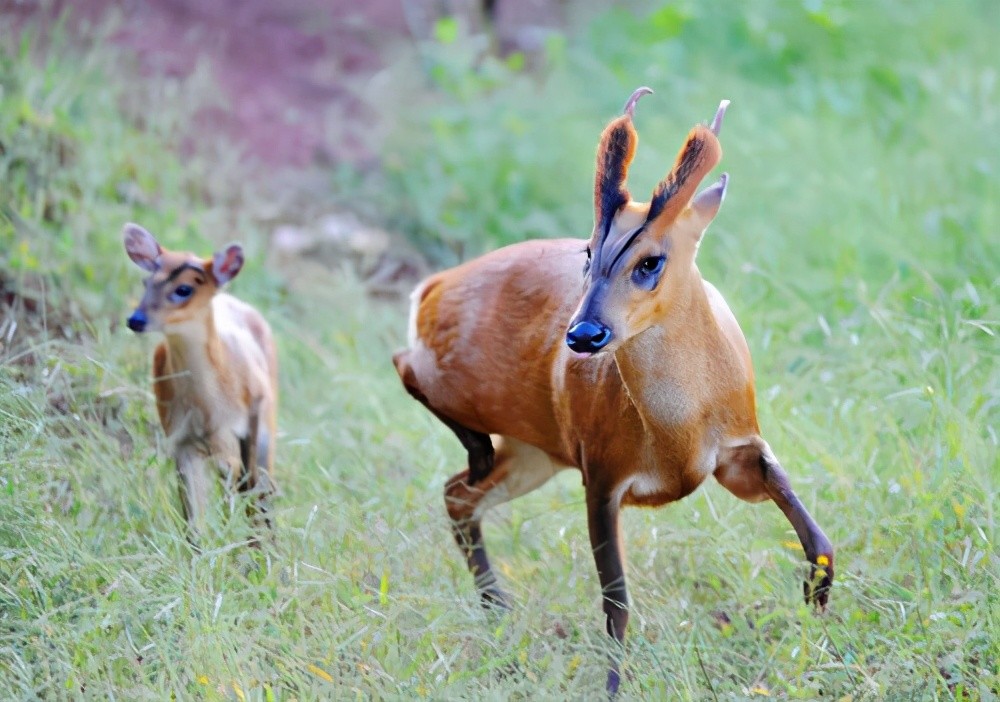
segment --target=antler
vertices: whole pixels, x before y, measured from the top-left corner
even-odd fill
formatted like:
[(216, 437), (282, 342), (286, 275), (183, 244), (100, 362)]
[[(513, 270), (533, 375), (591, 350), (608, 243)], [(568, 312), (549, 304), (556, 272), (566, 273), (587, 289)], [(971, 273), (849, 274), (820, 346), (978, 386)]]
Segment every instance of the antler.
[(603, 132), (598, 146), (594, 194), (595, 202), (595, 231), (600, 239), (606, 236), (615, 215), (620, 208), (631, 200), (630, 194), (626, 186), (627, 173), (634, 156), (638, 139), (632, 120), (636, 104), (642, 96), (654, 92), (649, 88), (644, 86), (635, 90), (626, 103), (622, 115), (610, 123)]
[(729, 105), (731, 100), (723, 99), (720, 104), (709, 128), (711, 132), (718, 137), (721, 129), (722, 121)]
[(623, 110), (624, 115), (630, 118), (634, 117), (634, 109), (639, 99), (643, 96), (654, 92), (650, 87), (643, 86), (636, 89), (627, 101)]

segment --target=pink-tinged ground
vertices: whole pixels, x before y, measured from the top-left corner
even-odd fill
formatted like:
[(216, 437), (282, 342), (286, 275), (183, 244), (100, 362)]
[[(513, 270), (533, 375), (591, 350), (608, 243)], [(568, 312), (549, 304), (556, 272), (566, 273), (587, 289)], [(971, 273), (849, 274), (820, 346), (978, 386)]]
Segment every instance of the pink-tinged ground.
[[(50, 21), (68, 11), (70, 27), (91, 26), (113, 15), (119, 20), (111, 40), (135, 52), (142, 74), (188, 77), (204, 60), (221, 89), (219, 104), (196, 114), (191, 136), (223, 134), (264, 165), (301, 167), (345, 161), (364, 166), (373, 163), (372, 145), (363, 138), (372, 121), (380, 118), (357, 96), (365, 81), (384, 66), (396, 46), (429, 36), (435, 16), (457, 10), (471, 26), (481, 25), (476, 2), (431, 8), (422, 3), (393, 0), (141, 0), (0, 0), (0, 13), (20, 24)], [(497, 34), (512, 35), (520, 28), (557, 21), (557, 4), (541, 0), (507, 0), (496, 3)]]

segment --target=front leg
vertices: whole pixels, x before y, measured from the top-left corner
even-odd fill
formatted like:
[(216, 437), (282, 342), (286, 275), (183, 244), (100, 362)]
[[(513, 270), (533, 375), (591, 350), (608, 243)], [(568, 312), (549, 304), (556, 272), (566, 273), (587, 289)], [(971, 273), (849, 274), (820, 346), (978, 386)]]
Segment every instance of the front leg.
[(805, 601), (816, 604), (821, 610), (826, 606), (834, 575), (833, 551), (832, 544), (793, 491), (787, 475), (776, 459), (767, 443), (756, 436), (751, 442), (728, 447), (720, 453), (718, 467), (714, 474), (720, 483), (741, 499), (753, 502), (770, 499), (776, 503), (793, 527), (811, 565), (810, 578), (804, 584)]
[(821, 610), (827, 605), (829, 594), (834, 576), (833, 549), (830, 541), (791, 488), (787, 475), (770, 451), (761, 453), (760, 468), (768, 495), (777, 504), (793, 527), (803, 547), (805, 554), (811, 565), (809, 580), (804, 582), (804, 594), (806, 602), (814, 604)]
[(213, 470), (206, 454), (193, 445), (185, 444), (177, 449), (175, 455), (176, 467), (178, 475), (181, 501), (188, 529), (188, 541), (197, 548), (197, 541), (205, 526), (210, 494), (213, 484)]
[[(619, 645), (623, 645), (628, 621), (628, 601), (623, 564), (623, 556), (619, 528), (619, 504), (604, 496), (599, 497), (588, 495), (588, 521), (590, 538), (603, 595), (603, 607), (606, 617), (607, 632)], [(620, 650), (612, 656), (606, 684), (607, 691), (611, 696), (617, 693), (620, 682)]]

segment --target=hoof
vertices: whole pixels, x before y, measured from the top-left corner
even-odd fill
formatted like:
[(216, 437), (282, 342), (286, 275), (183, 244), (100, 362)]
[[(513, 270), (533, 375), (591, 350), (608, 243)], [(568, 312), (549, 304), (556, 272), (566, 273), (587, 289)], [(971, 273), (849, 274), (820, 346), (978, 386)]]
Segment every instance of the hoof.
[(816, 558), (816, 563), (811, 564), (809, 579), (804, 582), (803, 590), (806, 603), (815, 605), (822, 612), (826, 607), (834, 575), (832, 556), (821, 555)]
[(481, 604), (484, 609), (505, 613), (512, 610), (512, 606), (509, 598), (503, 591), (495, 587), (484, 589), (481, 593)]

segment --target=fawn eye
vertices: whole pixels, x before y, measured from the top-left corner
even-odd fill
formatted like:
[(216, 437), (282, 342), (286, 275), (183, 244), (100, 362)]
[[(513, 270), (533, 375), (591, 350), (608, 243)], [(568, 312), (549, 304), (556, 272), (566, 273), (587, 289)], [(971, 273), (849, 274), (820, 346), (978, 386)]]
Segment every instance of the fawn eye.
[(662, 272), (665, 261), (665, 256), (654, 256), (642, 259), (633, 270), (632, 276), (633, 282), (641, 287), (651, 290), (656, 284), (660, 273)]
[(194, 289), (191, 285), (183, 284), (180, 285), (171, 293), (170, 298), (172, 302), (177, 302), (188, 299), (194, 292)]

